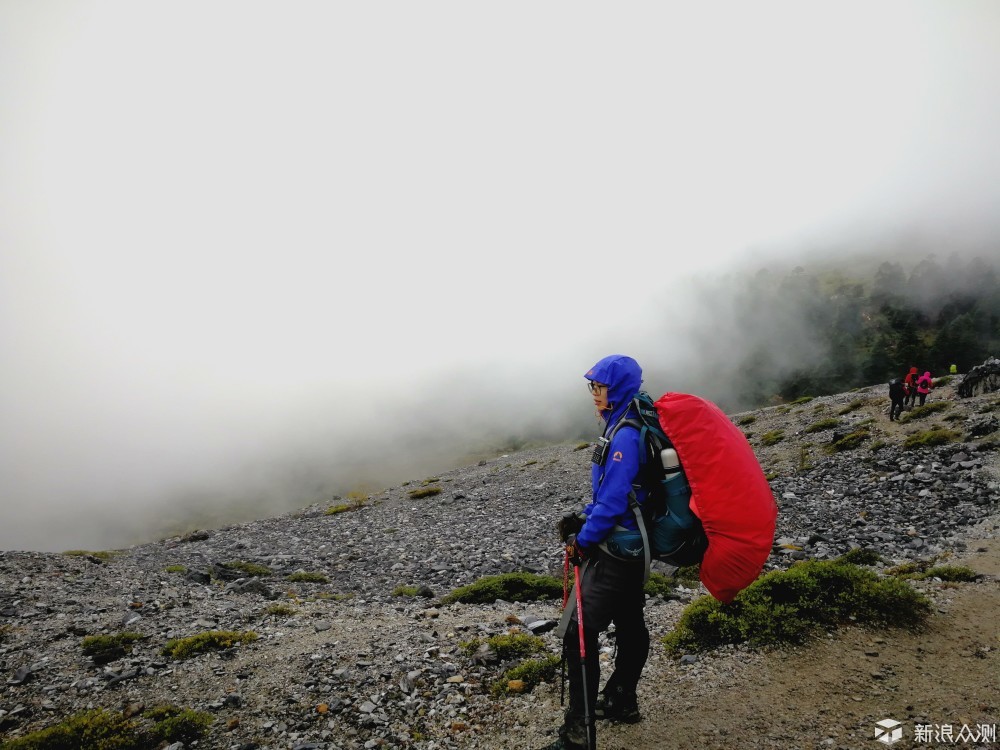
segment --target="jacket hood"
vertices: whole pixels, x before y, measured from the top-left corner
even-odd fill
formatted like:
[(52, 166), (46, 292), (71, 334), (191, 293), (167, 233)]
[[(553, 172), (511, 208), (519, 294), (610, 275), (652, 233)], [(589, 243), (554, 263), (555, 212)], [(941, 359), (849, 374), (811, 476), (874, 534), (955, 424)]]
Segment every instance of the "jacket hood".
[(924, 372), (922, 377), (926, 378), (930, 378), (931, 376), (930, 372), (929, 371), (925, 371), (927, 372)]
[(642, 382), (642, 369), (633, 358), (623, 355), (609, 355), (598, 362), (583, 376), (587, 379), (608, 385), (608, 399), (611, 410), (605, 413), (605, 419), (610, 423), (616, 421), (627, 409), (633, 396), (640, 390)]
[(911, 367), (909, 371), (910, 374), (914, 374), (914, 375), (918, 373), (918, 371), (916, 367)]

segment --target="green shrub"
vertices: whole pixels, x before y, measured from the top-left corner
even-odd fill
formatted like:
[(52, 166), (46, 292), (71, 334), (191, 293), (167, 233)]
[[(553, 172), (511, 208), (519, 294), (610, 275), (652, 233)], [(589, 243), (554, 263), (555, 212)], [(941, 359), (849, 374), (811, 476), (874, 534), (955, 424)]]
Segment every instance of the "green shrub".
[(651, 572), (649, 578), (644, 587), (644, 592), (651, 596), (668, 596), (676, 586), (676, 581), (672, 578), (661, 573)]
[(442, 603), (491, 603), (499, 599), (507, 601), (530, 601), (559, 598), (563, 595), (562, 581), (552, 576), (541, 576), (536, 574), (520, 572), (483, 577), (474, 583), (459, 588), (442, 598)]
[(427, 487), (415, 489), (408, 492), (408, 497), (415, 499), (419, 499), (434, 496), (439, 494), (443, 491), (440, 487), (434, 486), (429, 486)]
[(99, 708), (76, 714), (58, 724), (6, 742), (2, 746), (2, 750), (144, 750), (149, 747), (145, 738), (140, 735), (138, 722)]
[(950, 374), (936, 379), (932, 380), (934, 387), (941, 387), (950, 384), (953, 378)]
[(293, 582), (322, 583), (328, 583), (329, 581), (327, 577), (323, 574), (314, 572), (299, 571), (287, 576), (286, 580)]
[(84, 637), (81, 644), (84, 655), (91, 657), (96, 664), (104, 664), (125, 655), (130, 652), (133, 643), (144, 638), (141, 634), (133, 632), (123, 632), (118, 634), (90, 636)]
[(152, 728), (150, 732), (153, 737), (159, 740), (171, 743), (178, 742), (189, 744), (202, 738), (215, 719), (211, 714), (188, 709), (182, 710), (157, 722)]
[(904, 440), (903, 445), (904, 449), (915, 449), (923, 447), (931, 447), (959, 441), (961, 441), (961, 433), (938, 426), (934, 426), (931, 430), (910, 435)]
[(516, 680), (523, 681), (526, 693), (542, 682), (548, 682), (554, 679), (558, 673), (561, 662), (560, 656), (550, 654), (540, 659), (528, 659), (505, 672), (502, 677), (493, 684), (491, 692), (496, 698), (510, 693), (509, 682)]
[(545, 641), (541, 637), (522, 633), (509, 633), (490, 637), (484, 640), (478, 638), (462, 643), (461, 647), (468, 657), (474, 655), (485, 642), (501, 661), (509, 661), (515, 659), (521, 659), (546, 651)]
[(238, 571), (250, 577), (264, 577), (272, 575), (273, 571), (266, 566), (258, 564), (241, 561), (231, 561), (224, 564), (226, 568)]
[(882, 561), (881, 555), (872, 550), (858, 547), (851, 550), (837, 558), (837, 562), (866, 566), (872, 566)]
[(923, 418), (929, 415), (950, 409), (951, 403), (944, 401), (935, 401), (922, 406), (918, 406), (904, 413), (900, 418), (900, 422), (907, 422)]
[(916, 627), (929, 611), (929, 601), (903, 581), (894, 578), (880, 579), (872, 571), (837, 561), (810, 561), (797, 564), (785, 571), (774, 571), (763, 576), (742, 592), (730, 604), (723, 604), (710, 597), (700, 597), (685, 609), (675, 629), (662, 640), (669, 651), (705, 650), (725, 644), (745, 642), (754, 647), (801, 642), (820, 627), (833, 627), (846, 623)]
[(164, 568), (165, 572), (172, 573), (180, 573), (182, 574), (187, 573), (187, 568), (182, 565), (169, 565)]
[(350, 504), (345, 503), (328, 507), (326, 511), (325, 510), (325, 515), (333, 515), (349, 511), (356, 508)]
[(254, 641), (259, 637), (254, 631), (209, 631), (191, 637), (169, 640), (162, 650), (162, 654), (178, 660), (185, 659), (206, 651), (227, 649), (241, 643), (249, 643)]
[(393, 589), (391, 595), (396, 597), (403, 596), (413, 597), (417, 595), (419, 589), (417, 586), (407, 585), (399, 585)]
[(784, 439), (784, 434), (783, 430), (779, 429), (764, 433), (761, 437), (761, 443), (766, 446), (772, 446)]
[(802, 396), (797, 398), (789, 404), (793, 406), (807, 403), (813, 400), (816, 397), (810, 396)]
[(751, 424), (755, 422), (757, 418), (755, 415), (751, 414), (742, 417), (737, 420), (736, 424), (739, 426), (746, 426)]
[(293, 615), (298, 611), (293, 607), (286, 604), (272, 604), (267, 607), (264, 612), (266, 615), (277, 616), (289, 616)]
[(804, 430), (805, 433), (813, 433), (836, 428), (840, 426), (840, 421), (834, 418), (825, 418), (827, 419), (820, 420), (808, 426)]

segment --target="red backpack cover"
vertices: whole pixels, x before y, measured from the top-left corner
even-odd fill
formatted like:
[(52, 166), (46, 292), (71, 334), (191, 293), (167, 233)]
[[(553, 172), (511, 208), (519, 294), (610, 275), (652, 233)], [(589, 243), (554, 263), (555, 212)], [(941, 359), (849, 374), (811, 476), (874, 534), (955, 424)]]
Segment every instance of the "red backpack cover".
[(777, 507), (768, 482), (750, 445), (744, 435), (714, 403), (690, 394), (666, 393), (655, 402), (659, 423), (677, 452), (691, 489), (690, 509), (701, 521), (708, 540), (708, 547), (700, 566), (701, 581), (715, 598), (728, 603), (758, 577), (772, 549), (777, 513)]

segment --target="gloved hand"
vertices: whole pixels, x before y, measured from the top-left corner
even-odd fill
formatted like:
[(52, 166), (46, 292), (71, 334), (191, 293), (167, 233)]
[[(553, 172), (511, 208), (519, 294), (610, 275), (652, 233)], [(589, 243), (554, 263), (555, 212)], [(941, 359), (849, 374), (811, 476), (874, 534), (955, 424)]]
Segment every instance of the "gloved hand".
[(589, 556), (589, 550), (585, 547), (581, 546), (578, 542), (575, 534), (571, 534), (566, 541), (566, 551), (569, 556), (570, 561), (573, 565), (578, 566), (582, 565)]
[(569, 537), (579, 532), (583, 527), (585, 518), (581, 514), (574, 512), (567, 512), (562, 517), (558, 523), (557, 528), (560, 538), (564, 543), (568, 541)]

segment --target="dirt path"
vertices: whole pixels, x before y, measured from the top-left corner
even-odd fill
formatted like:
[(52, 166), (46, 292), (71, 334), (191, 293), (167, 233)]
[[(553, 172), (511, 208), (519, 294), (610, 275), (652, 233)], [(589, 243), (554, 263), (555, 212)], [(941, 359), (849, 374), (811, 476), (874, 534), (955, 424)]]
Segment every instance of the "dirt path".
[(935, 600), (934, 612), (922, 633), (845, 628), (834, 637), (820, 639), (801, 648), (769, 653), (735, 670), (730, 683), (702, 691), (696, 686), (679, 686), (674, 702), (645, 700), (648, 715), (661, 710), (664, 722), (603, 729), (600, 746), (607, 749), (652, 748), (686, 750), (692, 748), (875, 748), (887, 746), (876, 741), (877, 721), (889, 718), (902, 723), (903, 737), (893, 748), (992, 747), (994, 743), (932, 741), (913, 742), (917, 725), (950, 726), (956, 739), (963, 725), (978, 732), (981, 724), (1000, 725), (1000, 541), (993, 539), (976, 544), (962, 562), (988, 577), (975, 583), (927, 585)]

